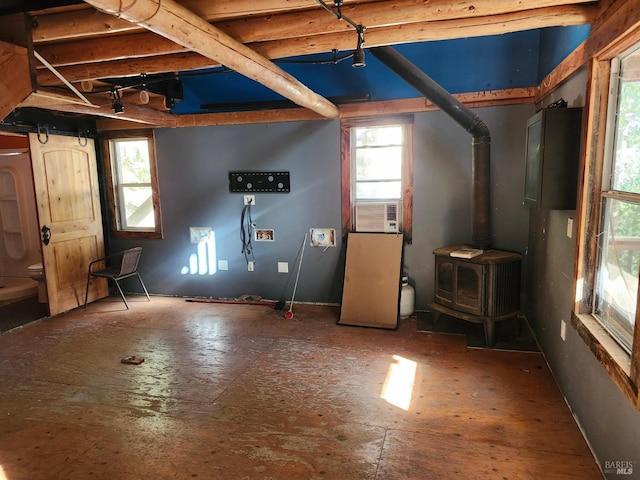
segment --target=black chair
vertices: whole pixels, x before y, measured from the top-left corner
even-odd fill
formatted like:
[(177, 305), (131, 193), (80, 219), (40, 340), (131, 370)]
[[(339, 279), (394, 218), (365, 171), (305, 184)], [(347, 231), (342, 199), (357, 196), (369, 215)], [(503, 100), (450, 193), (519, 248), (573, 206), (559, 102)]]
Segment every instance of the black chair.
[[(92, 277), (101, 277), (113, 280), (121, 297), (125, 304), (127, 309), (130, 309), (119, 283), (120, 280), (133, 276), (137, 276), (149, 302), (150, 298), (146, 288), (137, 270), (142, 250), (140, 246), (123, 251), (115, 253), (93, 261), (89, 264), (85, 297), (85, 303), (84, 307), (86, 308), (87, 304), (89, 288)], [(92, 271), (92, 268), (96, 263), (108, 260), (108, 267), (98, 270)]]

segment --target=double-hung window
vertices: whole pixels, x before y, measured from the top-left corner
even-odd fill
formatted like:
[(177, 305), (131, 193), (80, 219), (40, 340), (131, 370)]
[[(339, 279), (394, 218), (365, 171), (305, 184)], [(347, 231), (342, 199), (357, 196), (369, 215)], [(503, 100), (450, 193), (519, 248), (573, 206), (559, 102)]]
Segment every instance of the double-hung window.
[(162, 238), (162, 227), (160, 211), (160, 202), (156, 166), (154, 138), (152, 131), (123, 132), (111, 133), (105, 140), (105, 154), (109, 184), (109, 194), (113, 231), (115, 236), (145, 238)]
[(388, 118), (350, 120), (342, 122), (342, 168), (343, 210), (343, 231), (381, 232), (390, 233), (394, 232), (403, 233), (407, 242), (411, 242), (412, 222), (412, 174), (413, 170), (412, 155), (412, 138), (413, 116), (397, 116)]
[(624, 44), (612, 45), (606, 51), (607, 58), (597, 58), (592, 62), (591, 103), (588, 112), (584, 172), (585, 184), (582, 191), (581, 212), (581, 240), (578, 245), (578, 261), (574, 326), (617, 385), (635, 407), (640, 409), (640, 336), (638, 295), (639, 287), (640, 245), (640, 29), (633, 34), (636, 44), (631, 47), (627, 36)]
[(638, 280), (640, 260), (640, 44), (613, 59), (611, 63), (609, 108), (607, 123), (607, 136), (601, 194), (601, 221), (600, 225), (597, 274), (596, 280), (594, 314), (602, 325), (627, 353), (632, 353), (634, 327), (636, 320), (638, 293)]

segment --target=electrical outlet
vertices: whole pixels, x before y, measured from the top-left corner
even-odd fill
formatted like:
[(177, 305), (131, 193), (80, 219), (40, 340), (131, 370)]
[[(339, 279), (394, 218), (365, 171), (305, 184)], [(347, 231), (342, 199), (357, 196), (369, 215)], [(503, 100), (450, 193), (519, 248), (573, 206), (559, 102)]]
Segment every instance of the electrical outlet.
[(247, 269), (249, 272), (253, 272), (255, 267), (255, 262), (253, 261), (248, 261), (247, 264)]
[(278, 273), (288, 273), (288, 262), (278, 262)]
[(566, 322), (563, 320), (561, 320), (561, 324), (560, 335), (562, 340), (565, 341), (566, 337)]
[(221, 271), (227, 271), (228, 269), (228, 261), (226, 260), (218, 260), (218, 270)]
[(255, 205), (255, 195), (244, 195), (244, 204), (245, 206), (250, 205)]
[(567, 237), (572, 238), (573, 228), (573, 220), (572, 218), (568, 218), (567, 221), (567, 231), (566, 233)]

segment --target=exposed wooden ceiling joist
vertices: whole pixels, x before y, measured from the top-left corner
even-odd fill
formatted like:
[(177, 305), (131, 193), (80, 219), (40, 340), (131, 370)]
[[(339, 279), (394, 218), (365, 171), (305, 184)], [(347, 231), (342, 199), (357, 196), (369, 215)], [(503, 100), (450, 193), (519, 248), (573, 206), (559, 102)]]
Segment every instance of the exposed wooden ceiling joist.
[(32, 92), (29, 62), (28, 50), (22, 47), (0, 41), (0, 69), (3, 73), (0, 79), (0, 120), (4, 119), (12, 110)]
[(213, 26), (192, 12), (171, 0), (156, 1), (152, 0), (139, 0), (129, 5), (127, 10), (122, 10), (124, 4), (119, 0), (85, 0), (90, 4), (99, 9), (113, 15), (117, 15), (131, 22), (142, 24), (148, 29), (208, 58), (215, 60), (262, 84), (296, 103), (328, 118), (336, 118), (339, 113), (338, 108), (330, 102), (314, 92), (283, 70), (262, 56)]
[[(490, 15), (468, 15), (457, 18), (450, 15), (414, 15), (403, 15), (404, 20), (402, 29), (395, 28), (400, 20), (392, 18), (393, 22), (384, 22), (382, 16), (374, 24), (365, 20), (367, 45), (372, 44), (371, 38), (388, 45), (413, 41), (426, 41), (506, 33), (505, 26), (513, 31), (551, 25), (557, 26), (578, 25), (589, 23), (595, 19), (596, 6), (579, 6), (571, 5), (562, 7), (546, 7), (510, 12), (506, 9), (492, 8)], [(280, 15), (266, 20), (262, 18), (215, 25), (233, 38), (247, 44), (267, 44), (299, 39), (287, 43), (288, 49), (282, 48), (281, 56), (290, 56), (353, 48), (356, 37), (352, 27), (344, 22), (340, 22), (324, 12), (313, 11), (316, 21), (308, 12)], [(55, 67), (85, 63), (103, 62), (135, 57), (141, 57), (177, 53), (187, 50), (183, 46), (152, 33), (145, 32), (96, 38), (86, 38), (81, 42), (72, 40), (51, 44), (37, 44), (37, 50)], [(307, 48), (301, 51), (301, 47), (306, 44)], [(306, 28), (313, 23), (313, 29)]]
[[(269, 110), (258, 110), (247, 112), (229, 112), (179, 115), (176, 123), (175, 127), (188, 127), (212, 125), (235, 125), (256, 123), (315, 120), (322, 119), (317, 114), (305, 109), (297, 108), (293, 109)], [(435, 110), (439, 108), (423, 97), (408, 99), (350, 104), (341, 106), (340, 118), (349, 118), (387, 114), (411, 113)], [(528, 103), (532, 103), (536, 96), (537, 88), (516, 88), (514, 89), (470, 93), (453, 95), (462, 103), (470, 108), (494, 105), (498, 102), (502, 105), (510, 105)], [(120, 119), (109, 118), (98, 122), (98, 130), (117, 130), (133, 128), (131, 124)]]
[[(345, 22), (337, 22), (312, 0), (291, 0), (284, 2), (280, 0), (226, 0), (213, 2), (206, 0), (183, 0), (179, 3), (200, 17), (214, 24), (243, 43), (271, 40), (293, 36), (306, 36), (350, 29)], [(511, 0), (472, 1), (434, 0), (427, 2), (415, 0), (346, 0), (342, 8), (344, 14), (369, 28), (429, 21), (439, 21), (463, 18), (486, 17), (505, 13), (574, 5), (597, 4), (596, 0), (539, 0), (524, 2), (515, 2)], [(111, 35), (115, 33), (143, 31), (141, 26), (116, 18), (111, 15), (90, 9), (37, 16), (34, 20), (34, 43), (57, 41), (82, 37)], [(242, 32), (263, 36), (259, 39), (245, 39)]]
[[(227, 50), (231, 57), (240, 58), (261, 74), (271, 75), (305, 102), (320, 102), (319, 108), (334, 117), (338, 108), (294, 79), (281, 76), (279, 67), (270, 62), (285, 57), (353, 50), (358, 37), (350, 24), (340, 21), (323, 9), (316, 0), (145, 0), (85, 0), (85, 4), (37, 11), (32, 10), (34, 47), (66, 80), (76, 83), (80, 81), (188, 71), (225, 65), (243, 72), (219, 57), (219, 51)], [(590, 24), (595, 26), (602, 11), (619, 3), (614, 0), (436, 0), (344, 0), (342, 12), (355, 22), (366, 26), (365, 47), (494, 35), (548, 27)], [(49, 71), (37, 64), (39, 90), (24, 103), (76, 113), (88, 113), (91, 107), (84, 107), (69, 99), (53, 98), (43, 91), (43, 86), (58, 86), (62, 83)], [(133, 121), (171, 125), (162, 97), (153, 98), (151, 103), (142, 106), (134, 90), (126, 95), (128, 120)], [(98, 114), (122, 121), (111, 111), (109, 93), (89, 97), (101, 105)], [(163, 12), (171, 15), (161, 31), (140, 22)], [(174, 5), (191, 13), (199, 23), (196, 28), (176, 11), (166, 12), (165, 5)], [(197, 45), (196, 36), (206, 33), (214, 37), (213, 56), (201, 49), (211, 47), (211, 37)], [(113, 13), (130, 8), (141, 12), (132, 18), (122, 11), (119, 18)], [(208, 114), (206, 121), (216, 118), (228, 118), (217, 114)], [(319, 117), (317, 111), (308, 111), (309, 118)], [(155, 119), (153, 111), (163, 114)], [(270, 118), (275, 112), (263, 114)], [(294, 115), (306, 115), (303, 110)]]
[[(142, 27), (101, 12), (90, 9), (82, 11), (72, 11), (38, 15), (35, 19), (34, 42), (57, 41), (72, 38), (80, 37), (109, 35), (115, 33), (143, 31)], [(295, 12), (319, 7), (315, 0), (261, 0), (257, 2), (253, 0), (220, 0), (213, 2), (206, 0), (180, 0), (179, 3), (197, 15), (212, 23), (238, 18), (249, 18), (259, 16), (270, 16), (284, 12)], [(380, 1), (381, 0), (357, 0), (359, 4)], [(346, 0), (345, 5), (356, 2), (356, 0)]]
[[(40, 45), (36, 47), (40, 54), (53, 64), (69, 80), (74, 82), (91, 79), (134, 76), (142, 73), (151, 74), (217, 67), (220, 63), (194, 53), (167, 39), (156, 35), (146, 33), (91, 40), (87, 43), (66, 42), (59, 45)], [(412, 23), (399, 28), (393, 26), (367, 29), (365, 46), (375, 46), (500, 34), (558, 25), (580, 25), (590, 23), (596, 14), (596, 7), (567, 6), (556, 8), (547, 8), (475, 18), (434, 22)], [(354, 31), (343, 32), (307, 37), (297, 37), (248, 45), (266, 58), (272, 59), (340, 50), (349, 50), (354, 48)], [(38, 76), (41, 86), (56, 83), (55, 77), (43, 70)], [(127, 59), (122, 59), (126, 51)]]
[[(221, 63), (193, 52), (186, 52), (181, 54), (163, 55), (159, 57), (147, 57), (99, 63), (90, 63), (57, 68), (59, 72), (68, 80), (75, 83), (87, 80), (136, 76), (142, 73), (149, 74), (174, 72), (216, 67)], [(55, 76), (46, 70), (40, 70), (38, 74), (38, 84), (42, 86), (54, 85), (59, 83)]]
[(92, 106), (86, 104), (76, 97), (42, 90), (34, 92), (21, 103), (19, 107), (32, 107), (63, 112), (96, 116), (117, 119), (158, 126), (174, 127), (177, 123), (177, 117), (168, 113), (149, 108), (128, 104), (124, 113), (115, 114), (109, 101), (97, 104)]

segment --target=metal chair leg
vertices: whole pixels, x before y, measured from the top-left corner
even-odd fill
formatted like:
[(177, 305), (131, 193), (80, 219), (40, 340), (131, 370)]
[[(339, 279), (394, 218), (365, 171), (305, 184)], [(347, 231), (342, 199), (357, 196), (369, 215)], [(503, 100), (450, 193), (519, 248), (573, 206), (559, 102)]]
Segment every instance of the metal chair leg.
[(87, 306), (88, 298), (88, 293), (91, 280), (91, 272), (89, 271), (87, 278), (87, 282), (86, 286), (85, 297), (84, 308), (88, 307)]
[(142, 287), (144, 291), (148, 301), (150, 301), (150, 297), (147, 290), (145, 285), (142, 280), (141, 276), (137, 273), (136, 274)]
[(122, 299), (125, 304), (126, 308), (129, 309), (129, 306), (124, 294), (117, 280), (115, 279), (113, 279), (115, 284)]

